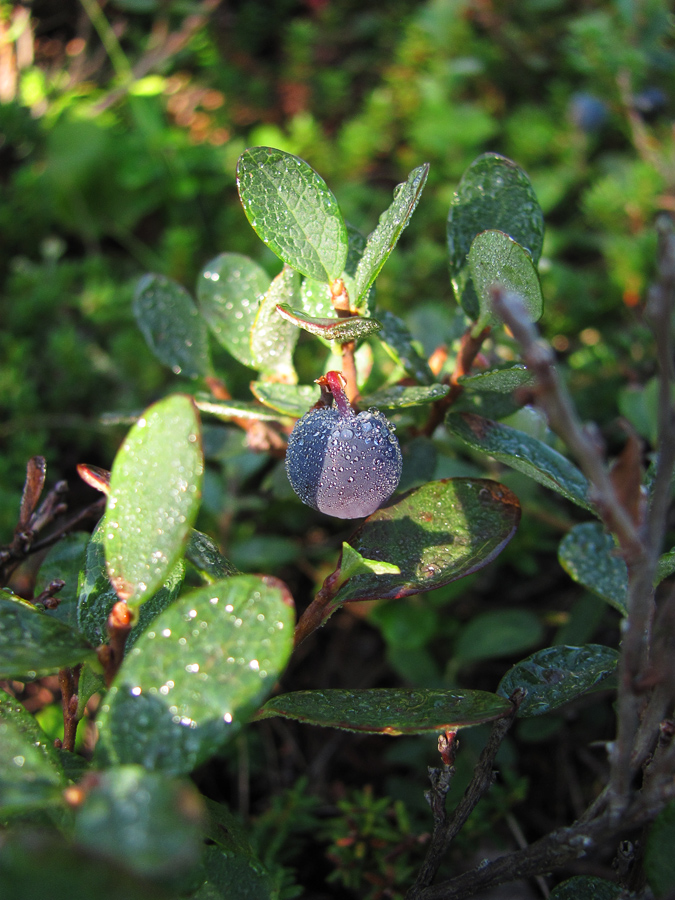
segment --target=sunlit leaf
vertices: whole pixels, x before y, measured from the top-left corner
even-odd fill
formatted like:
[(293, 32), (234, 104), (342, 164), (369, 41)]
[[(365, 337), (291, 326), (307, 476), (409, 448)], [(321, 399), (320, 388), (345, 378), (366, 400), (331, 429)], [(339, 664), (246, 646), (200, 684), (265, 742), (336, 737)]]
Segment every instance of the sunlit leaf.
[(202, 271), (197, 283), (197, 301), (202, 314), (219, 343), (244, 365), (255, 368), (250, 345), (250, 335), (260, 302), (270, 284), (270, 277), (260, 265), (244, 255), (233, 253), (223, 253), (208, 262)]
[(401, 233), (408, 223), (417, 205), (428, 176), (429, 164), (425, 164), (414, 169), (409, 175), (407, 181), (398, 185), (394, 192), (394, 199), (391, 205), (380, 217), (378, 225), (369, 236), (355, 275), (355, 292), (354, 303), (358, 306), (364, 301), (370, 288), (399, 239)]
[(269, 422), (280, 420), (280, 416), (269, 411), (271, 410), (251, 401), (225, 400), (218, 400), (206, 399), (201, 395), (197, 395), (194, 399), (195, 404), (200, 411), (223, 421), (231, 421), (235, 419)]
[(257, 381), (250, 384), (250, 388), (255, 397), (263, 404), (285, 415), (296, 417), (301, 417), (320, 399), (320, 389), (318, 385), (290, 385), (279, 383)]
[(194, 378), (207, 375), (211, 368), (206, 325), (188, 292), (178, 283), (162, 275), (148, 274), (139, 280), (134, 296), (133, 311), (139, 327), (152, 351), (158, 359), (173, 370), (175, 374), (182, 374)]
[(510, 363), (471, 375), (461, 376), (458, 380), (461, 385), (476, 391), (487, 391), (501, 393), (509, 393), (524, 385), (533, 384), (533, 378), (526, 366), (521, 363)]
[(277, 149), (266, 147), (254, 147), (245, 151), (238, 160), (237, 181), (240, 198), (247, 218), (258, 235), (285, 263), (308, 277), (324, 282), (336, 279), (343, 271), (347, 256), (348, 242), (347, 229), (336, 200), (323, 179), (304, 161), (298, 157)]
[(574, 581), (583, 585), (614, 607), (623, 615), (627, 615), (628, 572), (624, 560), (620, 557), (614, 538), (606, 532), (601, 524), (596, 522), (589, 522), (574, 526), (563, 539), (559, 545), (558, 558), (561, 565)]
[(299, 336), (298, 328), (281, 318), (277, 312), (277, 305), (284, 304), (293, 305), (299, 283), (298, 274), (286, 265), (283, 270), (272, 282), (260, 303), (250, 337), (252, 358), (255, 368), (269, 376), (269, 380), (296, 383), (297, 377), (293, 365), (293, 352)]
[(434, 402), (446, 396), (449, 391), (449, 386), (442, 384), (432, 384), (427, 386), (412, 386), (412, 387), (397, 385), (379, 390), (372, 394), (363, 397), (360, 401), (360, 405), (365, 408), (373, 406), (379, 408), (391, 409), (408, 408)]
[(182, 554), (200, 504), (203, 461), (199, 419), (192, 399), (184, 395), (173, 395), (151, 406), (131, 429), (117, 455), (112, 468), (106, 516), (104, 543), (110, 579), (120, 599), (125, 599), (131, 607), (137, 606), (149, 598), (162, 585)]
[(96, 754), (110, 763), (139, 765), (176, 774), (188, 772), (215, 753), (238, 732), (253, 711), (271, 691), (291, 652), (293, 617), (292, 601), (284, 584), (275, 579), (237, 575), (181, 596), (173, 605), (161, 613), (128, 654), (102, 704), (97, 722), (100, 736)]
[(349, 544), (365, 558), (393, 562), (400, 567), (401, 574), (359, 575), (349, 579), (338, 591), (334, 603), (339, 604), (355, 600), (401, 597), (434, 589), (478, 570), (495, 558), (515, 533), (520, 517), (520, 506), (514, 494), (502, 485), (490, 480), (457, 478), (430, 482), (408, 493), (371, 515), (349, 539)]
[(568, 646), (550, 647), (537, 652), (513, 666), (503, 677), (497, 690), (503, 697), (508, 697), (518, 688), (524, 688), (527, 692), (517, 714), (522, 717), (542, 715), (563, 705), (594, 688), (615, 671), (618, 658), (617, 650), (592, 643), (578, 647)]
[(509, 426), (469, 413), (451, 413), (446, 418), (446, 426), (452, 433), (469, 446), (485, 453), (527, 475), (539, 483), (555, 491), (583, 508), (594, 511), (588, 497), (588, 483), (583, 473), (566, 458), (543, 442)]
[(304, 723), (353, 731), (390, 735), (414, 734), (451, 730), (485, 723), (509, 714), (512, 708), (511, 704), (496, 695), (481, 691), (412, 690), (380, 688), (381, 689), (301, 691), (279, 695), (268, 701), (256, 718), (267, 718), (275, 716), (298, 720)]
[(319, 318), (312, 317), (299, 310), (292, 308), (286, 304), (279, 304), (276, 308), (279, 315), (284, 319), (298, 327), (327, 341), (337, 341), (341, 342), (354, 341), (380, 330), (381, 326), (376, 319), (359, 316), (353, 316), (342, 318), (333, 317)]

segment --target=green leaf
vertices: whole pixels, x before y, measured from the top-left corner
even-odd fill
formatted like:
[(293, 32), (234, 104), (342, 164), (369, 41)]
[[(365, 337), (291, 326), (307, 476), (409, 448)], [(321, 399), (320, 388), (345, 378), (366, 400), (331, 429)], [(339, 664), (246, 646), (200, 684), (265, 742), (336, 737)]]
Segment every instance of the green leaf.
[(53, 673), (64, 667), (75, 665), (95, 655), (93, 649), (80, 633), (7, 590), (0, 590), (0, 678), (27, 680)]
[(371, 515), (349, 539), (349, 544), (367, 559), (388, 561), (395, 560), (401, 570), (400, 574), (359, 575), (349, 579), (339, 590), (334, 600), (335, 605), (351, 601), (384, 598), (391, 599), (434, 589), (478, 570), (493, 560), (514, 535), (520, 518), (520, 506), (514, 494), (502, 485), (490, 480), (457, 478), (430, 482), (404, 495), (395, 502)]
[[(79, 629), (95, 647), (108, 641), (107, 623), (109, 615), (118, 598), (107, 572), (104, 543), (107, 526), (107, 521), (105, 516), (95, 530), (87, 547), (85, 565), (81, 573), (77, 613), (77, 622)], [(126, 649), (130, 649), (152, 619), (176, 599), (182, 586), (185, 570), (183, 563), (179, 560), (158, 591), (141, 606), (138, 617), (127, 639)]]
[(185, 557), (194, 567), (205, 582), (212, 584), (229, 576), (240, 574), (234, 565), (220, 553), (219, 549), (213, 540), (207, 535), (192, 529), (186, 550)]
[(469, 413), (451, 413), (446, 418), (446, 427), (463, 442), (472, 448), (483, 452), (521, 472), (587, 510), (594, 511), (588, 497), (588, 483), (584, 475), (565, 457), (543, 442), (509, 426)]
[(68, 842), (54, 831), (32, 831), (18, 829), (4, 835), (0, 848), (0, 897), (27, 900), (92, 900), (93, 895), (98, 900), (175, 900), (175, 892), (162, 887), (153, 879), (143, 879), (126, 871), (119, 856), (114, 862), (106, 860)]
[(13, 697), (0, 689), (0, 746), (2, 750), (0, 757), (0, 819), (28, 810), (51, 805), (61, 801), (61, 792), (67, 783), (52, 742), (42, 730), (33, 716)]
[(476, 391), (485, 391), (501, 393), (510, 393), (522, 386), (533, 384), (534, 380), (526, 366), (521, 363), (509, 363), (476, 374), (461, 376), (458, 380), (461, 385)]
[(550, 647), (537, 652), (513, 666), (502, 679), (496, 693), (508, 698), (516, 688), (525, 688), (527, 693), (518, 710), (519, 717), (537, 716), (550, 712), (593, 689), (616, 670), (618, 652), (611, 648), (594, 644), (588, 644), (580, 647), (566, 646)]
[(203, 470), (203, 459), (199, 419), (192, 399), (185, 395), (173, 395), (149, 407), (128, 434), (114, 461), (111, 473), (104, 540), (109, 577), (119, 597), (135, 608), (154, 594), (164, 582), (182, 555), (199, 508)]
[(297, 377), (293, 364), (293, 352), (299, 336), (297, 328), (280, 318), (277, 312), (277, 305), (285, 303), (292, 306), (297, 291), (299, 280), (296, 272), (285, 266), (281, 273), (273, 280), (260, 304), (250, 336), (252, 356), (255, 368), (269, 376), (274, 376), (270, 380), (297, 383)]
[(250, 335), (260, 302), (270, 285), (270, 277), (260, 265), (244, 255), (233, 253), (223, 253), (208, 262), (200, 274), (197, 284), (197, 301), (202, 314), (219, 343), (240, 362), (248, 367), (255, 368), (250, 345)]
[(458, 663), (474, 662), (478, 660), (504, 657), (525, 651), (542, 642), (544, 635), (543, 627), (538, 617), (527, 610), (510, 609), (492, 611), (480, 614), (471, 619), (461, 631), (455, 645), (453, 659)]
[(365, 558), (347, 543), (343, 541), (340, 569), (341, 579), (345, 581), (352, 577), (363, 574), (367, 575), (372, 574), (378, 575), (385, 574), (400, 574), (400, 568), (396, 565), (391, 563)]
[(210, 373), (211, 366), (206, 325), (188, 292), (178, 283), (162, 275), (148, 274), (139, 279), (133, 302), (133, 312), (139, 327), (148, 345), (156, 357), (176, 374), (183, 374), (193, 379)]
[(648, 882), (657, 900), (661, 898), (670, 897), (675, 881), (675, 855), (672, 850), (675, 845), (675, 803), (671, 802), (659, 813), (650, 829), (646, 844), (644, 865)]
[(343, 318), (332, 317), (320, 318), (311, 317), (299, 310), (292, 308), (286, 304), (279, 304), (276, 308), (279, 315), (296, 326), (327, 341), (334, 341), (345, 342), (358, 340), (381, 329), (381, 325), (376, 319), (359, 316), (351, 316)]
[(255, 381), (250, 384), (250, 388), (255, 397), (263, 404), (285, 415), (301, 418), (320, 398), (320, 389), (318, 385), (290, 385), (279, 383)]
[(336, 200), (323, 179), (306, 162), (294, 155), (270, 147), (254, 147), (247, 150), (240, 156), (237, 168), (237, 182), (240, 198), (247, 218), (258, 235), (275, 254), (287, 264), (308, 277), (324, 282), (336, 279), (343, 271), (347, 257), (348, 243), (347, 229)]
[(36, 581), (34, 595), (38, 596), (53, 580), (60, 579), (65, 581), (64, 587), (54, 595), (59, 601), (59, 605), (53, 610), (49, 610), (48, 614), (77, 629), (77, 606), (79, 573), (84, 564), (86, 550), (90, 535), (85, 533), (78, 532), (67, 535), (49, 550), (40, 568)]
[(206, 881), (189, 900), (275, 900), (280, 895), (274, 881), (261, 863), (251, 854), (239, 853), (213, 846), (207, 846), (204, 855), (204, 873)]
[(237, 733), (252, 712), (271, 691), (291, 652), (293, 637), (293, 603), (284, 584), (276, 579), (239, 575), (183, 595), (157, 618), (128, 654), (101, 707), (97, 722), (100, 735), (96, 753), (111, 763), (138, 763), (149, 769), (159, 769), (175, 774), (188, 772), (215, 753)]
[(434, 377), (426, 361), (421, 355), (413, 344), (412, 336), (402, 320), (387, 310), (378, 312), (378, 318), (382, 326), (381, 331), (377, 334), (390, 356), (410, 375), (423, 384), (430, 385), (434, 383)]
[(360, 305), (366, 297), (370, 288), (396, 244), (403, 230), (407, 225), (416, 207), (426, 182), (429, 170), (429, 164), (425, 164), (414, 169), (409, 175), (407, 181), (398, 185), (395, 190), (393, 203), (380, 217), (378, 225), (369, 236), (355, 275), (355, 305)]
[(254, 402), (231, 400), (223, 401), (219, 400), (203, 399), (201, 395), (197, 395), (194, 399), (195, 405), (201, 412), (213, 416), (222, 421), (231, 421), (235, 419), (244, 419), (252, 421), (263, 421), (276, 422), (280, 421), (280, 415), (271, 413), (266, 407)]
[(625, 562), (617, 553), (617, 545), (613, 537), (605, 531), (601, 523), (589, 522), (574, 526), (563, 539), (559, 545), (558, 558), (561, 565), (574, 581), (583, 585), (615, 608), (623, 615), (627, 615), (628, 572)]
[(146, 877), (167, 880), (183, 874), (198, 862), (201, 854), (201, 826), (204, 815), (201, 797), (192, 784), (186, 781), (169, 780), (163, 773), (148, 772), (140, 766), (119, 766), (100, 772), (76, 812), (74, 838), (83, 847), (95, 854), (113, 861), (123, 860), (125, 868)]
[(457, 299), (471, 318), (476, 318), (478, 314), (477, 298), (469, 277), (467, 258), (475, 236), (487, 230), (498, 230), (506, 233), (528, 251), (534, 263), (538, 262), (543, 244), (544, 226), (543, 215), (530, 181), (525, 172), (512, 161), (495, 153), (487, 153), (478, 157), (463, 174), (451, 205), (447, 225), (447, 237), (452, 281)]
[(397, 385), (382, 389), (361, 399), (358, 404), (365, 408), (373, 406), (378, 408), (395, 409), (414, 407), (434, 402), (446, 396), (450, 390), (448, 385), (440, 384), (432, 384), (427, 386), (418, 386), (408, 387)]
[(477, 235), (472, 243), (468, 258), (469, 269), (478, 299), (480, 314), (476, 327), (476, 331), (501, 321), (494, 313), (490, 289), (493, 284), (499, 284), (507, 291), (517, 293), (522, 299), (529, 318), (535, 322), (541, 317), (543, 310), (543, 298), (538, 274), (529, 255), (522, 246), (502, 231), (490, 230)]
[(595, 876), (575, 876), (554, 887), (549, 896), (549, 900), (615, 900), (622, 895), (622, 890), (620, 885)]
[(659, 584), (663, 580), (671, 575), (675, 572), (675, 547), (661, 556), (658, 561), (655, 579), (655, 584)]
[(379, 688), (380, 689), (300, 691), (280, 695), (268, 700), (256, 718), (269, 718), (275, 716), (298, 720), (305, 723), (353, 731), (391, 735), (414, 734), (451, 730), (485, 723), (509, 714), (512, 708), (510, 703), (494, 694), (481, 691), (414, 690)]

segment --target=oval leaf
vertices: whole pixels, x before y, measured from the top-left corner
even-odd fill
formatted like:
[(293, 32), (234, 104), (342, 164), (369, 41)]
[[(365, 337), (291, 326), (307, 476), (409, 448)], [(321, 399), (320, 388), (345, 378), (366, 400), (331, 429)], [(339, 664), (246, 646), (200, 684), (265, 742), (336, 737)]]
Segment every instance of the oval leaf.
[(351, 316), (343, 318), (332, 317), (318, 318), (310, 316), (285, 304), (279, 304), (276, 308), (278, 314), (283, 318), (298, 327), (327, 341), (337, 341), (342, 342), (355, 341), (381, 329), (380, 323), (376, 319), (359, 316)]
[(493, 312), (490, 289), (493, 284), (500, 284), (508, 291), (517, 293), (522, 299), (530, 321), (536, 321), (541, 317), (543, 310), (543, 298), (538, 274), (529, 255), (520, 244), (501, 231), (490, 230), (477, 235), (471, 246), (468, 259), (470, 272), (478, 299), (480, 312), (476, 330), (501, 321)]
[(347, 257), (348, 243), (347, 229), (336, 200), (324, 181), (312, 167), (297, 156), (270, 147), (255, 147), (247, 150), (240, 156), (237, 168), (237, 182), (240, 198), (247, 218), (258, 235), (273, 252), (287, 264), (308, 277), (324, 282), (335, 280), (343, 271)]
[(474, 617), (462, 630), (455, 645), (454, 660), (460, 663), (473, 662), (482, 659), (497, 658), (523, 652), (541, 643), (544, 635), (543, 627), (538, 617), (526, 610), (508, 609), (487, 612)]
[(184, 395), (173, 395), (151, 406), (131, 429), (115, 459), (111, 474), (104, 541), (109, 577), (119, 597), (134, 607), (151, 597), (164, 582), (182, 554), (200, 503), (203, 463), (199, 419), (192, 399)]
[(232, 577), (184, 595), (157, 618), (129, 653), (103, 703), (98, 720), (100, 737), (97, 752), (106, 760), (116, 763), (138, 763), (149, 769), (161, 769), (175, 774), (188, 772), (219, 750), (238, 730), (273, 687), (291, 652), (293, 619), (292, 601), (284, 584), (275, 579), (241, 575)]
[(250, 348), (250, 335), (261, 300), (270, 285), (270, 278), (260, 265), (244, 255), (233, 253), (223, 253), (208, 262), (202, 271), (197, 283), (197, 301), (202, 314), (219, 343), (239, 361), (248, 367), (255, 368)]
[(277, 312), (277, 304), (292, 304), (298, 288), (298, 275), (286, 265), (280, 274), (272, 281), (260, 304), (250, 336), (251, 352), (255, 368), (270, 376), (271, 380), (292, 383), (298, 382), (293, 365), (293, 352), (299, 336), (298, 330), (291, 323), (281, 320)]
[(534, 383), (534, 379), (526, 366), (520, 363), (514, 363), (470, 375), (460, 376), (458, 380), (461, 385), (472, 390), (502, 393), (510, 393), (522, 386)]
[(253, 421), (261, 421), (276, 422), (280, 421), (280, 416), (271, 412), (268, 408), (257, 403), (248, 401), (228, 400), (224, 401), (220, 400), (203, 399), (199, 394), (194, 400), (196, 406), (201, 412), (213, 416), (222, 421), (231, 421), (235, 419), (243, 419)]
[(431, 482), (411, 491), (393, 503), (370, 516), (348, 541), (365, 558), (395, 563), (401, 570), (401, 574), (361, 575), (349, 579), (339, 590), (334, 601), (337, 605), (349, 601), (382, 598), (391, 599), (434, 589), (478, 570), (495, 558), (515, 533), (520, 517), (520, 508), (517, 497), (501, 484), (490, 480), (457, 478)]
[(125, 868), (144, 876), (165, 880), (181, 874), (198, 862), (202, 847), (201, 822), (203, 817), (201, 797), (191, 783), (167, 779), (165, 775), (147, 771), (139, 766), (119, 766), (99, 773), (76, 812), (74, 836), (79, 845), (102, 857), (118, 861), (123, 858)]
[(378, 335), (390, 356), (410, 375), (422, 384), (429, 385), (434, 384), (434, 377), (426, 361), (414, 346), (412, 336), (402, 320), (388, 311), (378, 311), (378, 317), (382, 328)]
[(372, 406), (379, 408), (394, 409), (414, 407), (433, 402), (443, 398), (448, 394), (450, 389), (448, 385), (440, 384), (433, 384), (426, 386), (419, 386), (407, 387), (398, 385), (382, 389), (361, 399), (359, 405), (365, 408)]
[(561, 565), (574, 581), (583, 585), (615, 608), (625, 616), (627, 612), (628, 574), (625, 562), (617, 553), (617, 546), (612, 536), (606, 532), (600, 523), (590, 522), (574, 526), (563, 539), (559, 545), (558, 558)]
[(77, 629), (77, 607), (79, 574), (84, 565), (86, 549), (91, 535), (79, 532), (66, 536), (50, 549), (42, 564), (35, 584), (34, 595), (37, 596), (49, 586), (56, 578), (65, 581), (65, 585), (54, 595), (60, 602), (54, 610), (49, 610), (48, 614)]
[(45, 806), (60, 800), (61, 791), (66, 785), (66, 780), (51, 740), (42, 730), (33, 716), (12, 696), (0, 689), (0, 745), (2, 749), (0, 756), (0, 819), (28, 809)]
[(189, 539), (184, 558), (191, 563), (204, 581), (210, 584), (230, 576), (240, 574), (234, 565), (220, 553), (219, 548), (209, 536), (193, 529)]
[(589, 644), (578, 647), (568, 646), (556, 646), (541, 650), (513, 666), (503, 677), (497, 690), (500, 695), (508, 697), (518, 688), (524, 688), (527, 693), (518, 710), (518, 716), (525, 717), (542, 715), (563, 705), (591, 690), (614, 672), (618, 659), (618, 651), (601, 645)]
[(451, 730), (492, 721), (509, 714), (513, 708), (510, 702), (488, 692), (467, 690), (446, 691), (442, 690), (381, 689), (301, 691), (280, 695), (267, 702), (257, 715), (258, 719), (280, 716), (310, 724), (353, 731), (390, 735), (415, 734)]
[(280, 383), (264, 382), (258, 382), (250, 383), (250, 388), (255, 397), (263, 404), (283, 414), (299, 418), (307, 412), (320, 398), (320, 389), (318, 385), (289, 385)]
[(175, 374), (183, 374), (192, 379), (209, 374), (211, 366), (206, 325), (188, 292), (178, 283), (162, 275), (150, 274), (139, 279), (133, 302), (133, 312), (139, 327), (148, 345), (157, 358), (172, 369)]
[(566, 458), (543, 442), (511, 427), (471, 413), (451, 413), (446, 418), (445, 423), (447, 428), (468, 446), (485, 453), (521, 472), (587, 510), (594, 511), (588, 498), (588, 483), (583, 473)]
[(498, 230), (506, 233), (528, 251), (535, 265), (539, 260), (543, 243), (544, 227), (543, 215), (530, 181), (525, 172), (512, 161), (496, 153), (487, 153), (478, 157), (463, 174), (451, 205), (447, 223), (447, 235), (452, 281), (457, 299), (472, 318), (478, 315), (477, 298), (469, 277), (467, 258), (475, 236), (487, 230)]
[(66, 666), (72, 666), (95, 656), (94, 650), (80, 633), (7, 590), (0, 590), (0, 678), (25, 680), (51, 674)]
[(398, 185), (394, 192), (394, 199), (391, 205), (380, 217), (378, 225), (368, 238), (355, 275), (355, 295), (354, 300), (356, 307), (361, 306), (367, 297), (368, 291), (394, 248), (403, 230), (407, 225), (417, 205), (426, 182), (430, 166), (425, 164), (414, 169), (409, 175), (407, 181)]
[(576, 876), (556, 886), (549, 895), (549, 900), (617, 900), (623, 893), (620, 885), (595, 876)]

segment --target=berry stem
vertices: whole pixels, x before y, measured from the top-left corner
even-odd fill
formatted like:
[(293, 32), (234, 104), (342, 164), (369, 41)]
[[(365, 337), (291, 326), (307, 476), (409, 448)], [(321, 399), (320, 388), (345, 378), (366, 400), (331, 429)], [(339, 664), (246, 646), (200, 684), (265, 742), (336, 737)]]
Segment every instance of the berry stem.
[(346, 416), (355, 415), (345, 391), (347, 381), (341, 372), (331, 371), (326, 374), (325, 378), (328, 387), (332, 394), (339, 411), (341, 415)]
[[(350, 401), (354, 402), (358, 396), (357, 377), (354, 353), (356, 345), (355, 341), (348, 341), (341, 344), (343, 374), (346, 380), (346, 392)], [(351, 309), (347, 289), (342, 279), (337, 279), (330, 284), (332, 303), (338, 318), (346, 318), (359, 313)]]

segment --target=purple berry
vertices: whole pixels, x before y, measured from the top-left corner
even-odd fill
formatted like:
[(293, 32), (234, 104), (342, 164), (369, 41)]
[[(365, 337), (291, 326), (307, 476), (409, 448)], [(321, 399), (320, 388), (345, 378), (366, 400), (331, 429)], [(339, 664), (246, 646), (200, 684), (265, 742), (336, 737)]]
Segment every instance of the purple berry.
[(286, 459), (286, 469), (291, 486), (304, 503), (328, 515), (346, 519), (368, 516), (381, 506), (393, 493), (400, 480), (402, 464), (401, 452), (391, 425), (383, 414), (375, 409), (356, 414), (344, 394), (336, 373), (328, 373), (326, 380), (330, 392), (329, 399), (335, 399), (337, 407), (329, 406), (315, 407), (298, 421), (289, 438)]

